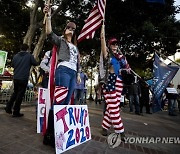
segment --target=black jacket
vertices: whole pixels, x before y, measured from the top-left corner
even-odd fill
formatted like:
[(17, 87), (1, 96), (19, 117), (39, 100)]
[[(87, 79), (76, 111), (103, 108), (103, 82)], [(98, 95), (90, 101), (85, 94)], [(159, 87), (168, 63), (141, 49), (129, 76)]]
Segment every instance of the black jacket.
[(39, 65), (38, 64), (34, 58), (33, 55), (32, 56), (29, 52), (25, 51), (21, 51), (15, 55), (12, 62), (12, 66), (14, 69), (14, 79), (23, 80), (27, 80), (29, 79), (29, 75), (30, 69), (32, 65), (35, 66)]

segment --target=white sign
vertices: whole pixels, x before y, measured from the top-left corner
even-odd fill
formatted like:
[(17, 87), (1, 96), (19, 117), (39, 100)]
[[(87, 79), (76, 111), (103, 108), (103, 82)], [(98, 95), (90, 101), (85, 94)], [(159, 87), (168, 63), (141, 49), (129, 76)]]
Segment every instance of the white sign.
[(5, 51), (0, 50), (0, 74), (3, 74), (4, 72), (4, 70), (6, 62), (7, 56), (7, 52)]
[(121, 95), (120, 102), (122, 102), (123, 104), (124, 100), (124, 95)]
[(174, 94), (178, 94), (176, 89), (174, 88), (166, 88), (168, 93)]
[(55, 136), (55, 140), (56, 154), (59, 154), (75, 147), (90, 140), (91, 138), (91, 134), (89, 122), (89, 118), (87, 105), (54, 105), (54, 118)]
[(42, 130), (44, 119), (45, 105), (47, 101), (47, 98), (48, 94), (47, 96), (48, 89), (44, 88), (39, 88), (38, 93), (38, 97), (37, 112), (37, 133), (41, 133), (42, 131)]

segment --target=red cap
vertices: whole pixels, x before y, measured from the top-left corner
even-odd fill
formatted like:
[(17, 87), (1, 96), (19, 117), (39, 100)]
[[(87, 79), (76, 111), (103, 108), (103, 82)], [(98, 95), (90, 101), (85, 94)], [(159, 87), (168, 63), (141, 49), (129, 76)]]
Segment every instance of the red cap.
[(111, 38), (110, 40), (109, 38), (108, 44), (110, 45), (115, 42), (118, 42), (116, 38)]

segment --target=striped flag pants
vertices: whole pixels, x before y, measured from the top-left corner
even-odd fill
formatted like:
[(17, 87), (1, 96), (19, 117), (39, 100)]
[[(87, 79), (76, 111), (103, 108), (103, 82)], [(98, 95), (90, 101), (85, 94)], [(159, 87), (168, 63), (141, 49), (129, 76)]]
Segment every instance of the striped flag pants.
[(105, 101), (107, 105), (103, 120), (102, 125), (103, 128), (107, 130), (111, 127), (111, 124), (114, 127), (115, 133), (120, 133), (124, 132), (124, 129), (120, 114), (120, 99), (123, 87), (123, 85), (122, 80), (121, 80), (117, 77), (116, 81), (115, 86), (116, 87), (114, 91), (107, 91), (103, 90), (104, 95), (105, 99)]

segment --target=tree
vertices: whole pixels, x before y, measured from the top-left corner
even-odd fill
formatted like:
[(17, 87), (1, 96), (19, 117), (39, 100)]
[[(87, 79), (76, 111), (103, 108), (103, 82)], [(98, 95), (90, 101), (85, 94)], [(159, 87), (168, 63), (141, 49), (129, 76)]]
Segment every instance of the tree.
[(29, 14), (27, 9), (25, 9), (25, 5), (24, 1), (19, 1), (5, 0), (1, 0), (0, 3), (0, 45), (0, 49), (3, 50), (8, 51), (8, 59), (12, 59), (12, 56), (19, 51), (19, 46), (21, 43), (24, 35), (29, 24)]
[[(143, 69), (147, 67), (152, 67), (152, 61), (148, 60), (156, 49), (167, 56), (174, 54), (179, 47), (177, 45), (180, 39), (180, 21), (176, 21), (174, 17), (177, 12), (179, 12), (179, 6), (173, 6), (174, 0), (166, 0), (164, 5), (153, 3), (148, 3), (144, 0), (128, 0), (124, 1), (118, 0), (107, 0), (106, 9), (105, 25), (106, 31), (106, 37), (107, 39), (112, 36), (116, 36), (120, 42), (120, 47), (122, 51), (126, 56), (132, 68), (138, 68)], [(44, 6), (44, 0), (31, 0), (33, 5), (31, 7), (26, 5), (29, 0), (20, 1), (10, 0), (1, 0), (0, 3), (1, 8), (0, 13), (0, 18), (4, 21), (0, 25), (0, 34), (5, 37), (0, 37), (1, 43), (0, 44), (0, 48), (9, 51), (8, 57), (19, 51), (19, 46), (22, 42), (22, 41), (29, 44), (33, 53), (37, 59), (41, 57), (45, 51), (50, 49), (53, 47), (47, 42), (44, 27), (42, 23), (44, 16), (42, 9)], [(88, 1), (76, 0), (53, 0), (53, 13), (52, 17), (53, 31), (59, 34), (62, 33), (67, 21), (70, 20), (77, 22), (77, 33), (78, 35), (84, 24), (84, 20), (88, 17), (90, 11), (93, 7), (95, 0)], [(100, 53), (100, 42), (99, 37), (100, 29), (98, 29), (93, 40), (85, 40), (78, 45), (81, 55), (90, 55), (91, 49), (95, 50), (95, 56), (94, 61), (98, 61)]]
[[(143, 64), (153, 64), (151, 63), (146, 63), (150, 55), (156, 50), (160, 51), (166, 55), (166, 56), (171, 55), (175, 53), (178, 47), (177, 45), (180, 39), (180, 22), (176, 21), (174, 17), (175, 13), (178, 11), (178, 7), (173, 6), (174, 0), (166, 0), (164, 4), (148, 3), (144, 0), (127, 0), (124, 2), (117, 0), (112, 1), (107, 1), (106, 8), (106, 29), (107, 37), (113, 36), (117, 36), (120, 41), (122, 51), (125, 53), (131, 66), (135, 68), (143, 66), (147, 67), (148, 65)], [(151, 67), (151, 65), (148, 66)]]

